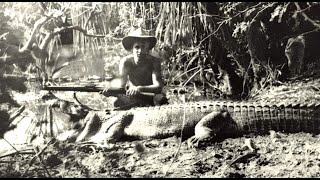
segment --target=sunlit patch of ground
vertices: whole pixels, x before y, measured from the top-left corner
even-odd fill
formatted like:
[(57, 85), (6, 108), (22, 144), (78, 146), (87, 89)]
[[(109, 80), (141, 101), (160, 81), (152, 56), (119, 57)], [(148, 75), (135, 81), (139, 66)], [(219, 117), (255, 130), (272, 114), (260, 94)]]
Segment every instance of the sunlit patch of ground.
[[(33, 155), (25, 155), (23, 154), (1, 158), (0, 177), (7, 177), (20, 176), (23, 174), (27, 177), (48, 177), (50, 173), (50, 177), (253, 177), (319, 177), (320, 143), (318, 138), (306, 133), (290, 134), (280, 134), (278, 138), (273, 138), (269, 135), (251, 137), (252, 142), (256, 151), (252, 151), (244, 142), (250, 137), (229, 138), (221, 142), (213, 143), (201, 148), (195, 149), (188, 149), (184, 142), (175, 157), (180, 140), (175, 137), (161, 140), (142, 140), (130, 142), (120, 142), (115, 145), (107, 147), (100, 147), (96, 145), (85, 145), (63, 144), (50, 145), (42, 155), (41, 154), (43, 166), (38, 159), (33, 163), (31, 168), (26, 171)], [(43, 168), (46, 167), (47, 171)]]

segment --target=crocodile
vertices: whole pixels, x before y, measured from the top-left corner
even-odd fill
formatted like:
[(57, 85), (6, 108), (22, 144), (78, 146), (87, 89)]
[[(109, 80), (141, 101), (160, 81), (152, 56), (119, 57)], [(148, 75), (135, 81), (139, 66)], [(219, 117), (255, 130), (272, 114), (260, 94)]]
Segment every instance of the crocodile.
[(90, 111), (84, 119), (83, 124), (76, 132), (72, 138), (68, 137), (68, 141), (72, 139), (76, 142), (90, 141), (99, 143), (112, 142), (116, 142), (125, 137), (139, 139), (158, 138), (164, 138), (176, 135), (188, 138), (188, 145), (193, 147), (198, 145), (198, 143), (213, 136), (219, 137), (241, 136), (248, 133), (265, 134), (272, 130), (290, 133), (303, 132), (316, 133), (320, 133), (320, 103), (306, 104), (287, 104), (283, 103), (273, 104), (269, 102), (231, 101), (202, 101), (198, 102), (190, 102), (182, 104), (176, 104), (147, 107), (138, 107), (127, 110), (103, 111)]

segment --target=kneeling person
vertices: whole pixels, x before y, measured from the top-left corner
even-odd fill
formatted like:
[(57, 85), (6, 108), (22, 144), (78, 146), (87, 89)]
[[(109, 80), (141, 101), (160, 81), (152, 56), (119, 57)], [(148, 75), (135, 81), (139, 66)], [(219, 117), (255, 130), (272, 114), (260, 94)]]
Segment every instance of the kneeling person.
[[(126, 107), (128, 108), (136, 106), (150, 106), (166, 104), (168, 103), (168, 99), (162, 94), (161, 94), (163, 86), (163, 81), (161, 73), (161, 60), (149, 54), (149, 52), (155, 45), (157, 41), (155, 37), (148, 34), (140, 28), (134, 31), (133, 31), (127, 36), (123, 38), (122, 43), (124, 48), (128, 51), (132, 52), (132, 54), (125, 57), (120, 61), (119, 66), (119, 73), (120, 87), (115, 88), (126, 88), (127, 90), (125, 96), (119, 95), (117, 99), (114, 103), (114, 107)], [(141, 92), (154, 93), (154, 96), (146, 95), (141, 94)], [(103, 92), (104, 93), (108, 92), (106, 88)]]

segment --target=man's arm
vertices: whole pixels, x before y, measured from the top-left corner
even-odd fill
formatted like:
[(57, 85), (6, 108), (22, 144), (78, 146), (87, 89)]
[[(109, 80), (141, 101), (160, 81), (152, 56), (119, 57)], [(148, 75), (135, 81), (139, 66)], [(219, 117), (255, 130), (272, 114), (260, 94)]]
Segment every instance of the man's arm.
[(118, 85), (115, 85), (120, 87), (118, 88), (124, 88), (128, 80), (128, 76), (129, 72), (128, 66), (126, 66), (127, 58), (124, 58), (120, 60), (119, 67), (119, 76), (117, 78), (118, 82), (116, 84)]

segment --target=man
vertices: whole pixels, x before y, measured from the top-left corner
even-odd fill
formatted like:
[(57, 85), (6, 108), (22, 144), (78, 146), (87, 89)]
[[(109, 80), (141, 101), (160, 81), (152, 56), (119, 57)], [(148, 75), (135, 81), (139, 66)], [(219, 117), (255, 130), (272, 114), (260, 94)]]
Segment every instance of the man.
[[(113, 88), (126, 88), (126, 96), (120, 96), (120, 94), (114, 104), (115, 107), (127, 107), (129, 108), (135, 106), (149, 106), (167, 104), (168, 102), (167, 98), (161, 93), (163, 86), (163, 81), (161, 73), (161, 60), (149, 54), (149, 51), (156, 45), (157, 39), (153, 36), (152, 36), (142, 29), (139, 28), (131, 32), (127, 36), (123, 38), (122, 43), (123, 47), (128, 51), (133, 53), (125, 57), (120, 61), (119, 66), (119, 77), (116, 79), (120, 82), (112, 84)], [(107, 94), (108, 88), (102, 91), (103, 94)], [(144, 94), (149, 93), (149, 96)]]
[(291, 75), (298, 75), (300, 74), (304, 64), (303, 59), (304, 61), (305, 49), (305, 39), (303, 35), (298, 35), (300, 36), (289, 38), (285, 50), (285, 56), (287, 57), (288, 61), (288, 65)]

